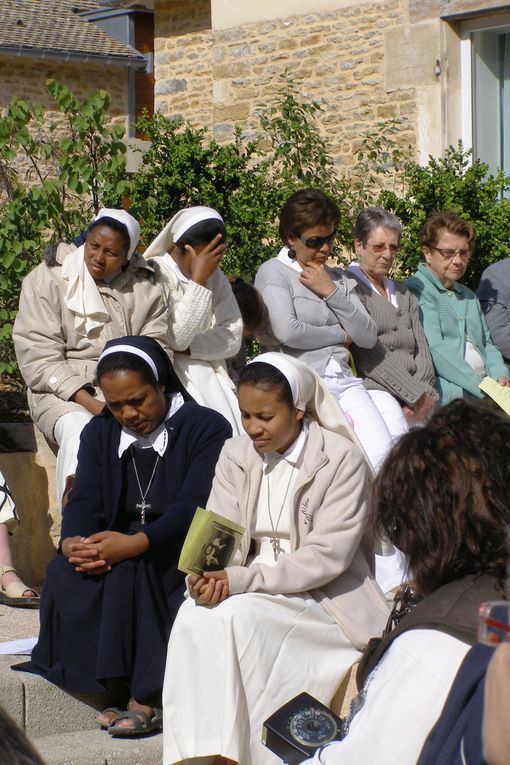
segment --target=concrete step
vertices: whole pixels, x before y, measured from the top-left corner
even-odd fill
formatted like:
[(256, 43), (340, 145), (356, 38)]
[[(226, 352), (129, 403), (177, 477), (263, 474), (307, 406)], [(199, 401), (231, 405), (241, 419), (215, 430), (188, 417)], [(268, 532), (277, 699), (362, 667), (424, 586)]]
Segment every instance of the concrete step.
[(20, 727), (24, 729), (30, 739), (48, 735), (70, 733), (79, 730), (92, 730), (96, 728), (94, 717), (95, 712), (117, 701), (106, 694), (92, 696), (69, 693), (36, 675), (12, 670), (11, 665), (24, 661), (27, 657), (20, 656), (0, 655), (0, 703)]
[(146, 737), (121, 739), (110, 737), (106, 731), (102, 731), (94, 720), (96, 711), (119, 703), (119, 699), (107, 694), (94, 696), (69, 693), (34, 674), (12, 670), (10, 665), (25, 661), (27, 657), (16, 655), (0, 655), (0, 704), (26, 733), (48, 765), (160, 765), (162, 758), (162, 733), (154, 734)]
[(96, 727), (95, 731), (79, 731), (63, 734), (46, 736), (32, 740), (47, 765), (161, 765), (163, 749), (161, 733), (151, 735), (141, 738), (112, 738), (106, 731), (102, 731)]

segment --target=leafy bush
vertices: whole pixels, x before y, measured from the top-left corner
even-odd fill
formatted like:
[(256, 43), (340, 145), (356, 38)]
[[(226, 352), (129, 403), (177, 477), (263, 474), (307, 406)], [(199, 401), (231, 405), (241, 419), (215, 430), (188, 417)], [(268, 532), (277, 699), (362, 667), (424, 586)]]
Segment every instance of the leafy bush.
[(457, 147), (449, 146), (443, 158), (438, 159), (430, 157), (426, 167), (407, 160), (399, 171), (400, 190), (396, 191), (383, 190), (378, 197), (378, 203), (397, 214), (402, 221), (404, 228), (403, 246), (397, 267), (403, 276), (413, 272), (422, 258), (418, 239), (420, 229), (429, 215), (438, 210), (453, 210), (473, 224), (477, 231), (476, 247), (463, 281), (474, 289), (478, 286), (481, 274), (486, 266), (510, 255), (509, 241), (510, 229), (510, 202), (508, 195), (510, 188), (510, 178), (499, 172), (494, 178), (485, 163), (478, 161), (470, 162), (471, 150), (465, 150), (460, 141)]
[(17, 369), (10, 337), (17, 309), (22, 279), (40, 262), (46, 246), (62, 241), (71, 241), (90, 221), (102, 205), (119, 205), (130, 187), (125, 170), (125, 145), (122, 140), (124, 132), (123, 127), (107, 125), (107, 112), (111, 99), (106, 91), (100, 91), (80, 102), (66, 86), (51, 80), (46, 84), (61, 113), (53, 120), (48, 121), (41, 106), (19, 98), (14, 98), (0, 119), (0, 190), (3, 202), (0, 212), (0, 372), (14, 373)]

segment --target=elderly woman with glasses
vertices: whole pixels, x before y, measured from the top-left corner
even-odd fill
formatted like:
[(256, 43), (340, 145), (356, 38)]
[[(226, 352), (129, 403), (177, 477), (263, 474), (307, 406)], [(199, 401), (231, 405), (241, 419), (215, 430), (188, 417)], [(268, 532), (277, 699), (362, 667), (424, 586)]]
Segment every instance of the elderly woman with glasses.
[(404, 283), (418, 298), (422, 324), (430, 349), (436, 373), (435, 386), (440, 395), (440, 403), (444, 404), (457, 398), (484, 398), (478, 385), (486, 375), (495, 378), (500, 385), (509, 386), (508, 370), (500, 353), (493, 343), (479, 302), (473, 292), (458, 281), (465, 274), (476, 236), (473, 226), (450, 210), (431, 214), (419, 235), (425, 262), (420, 264), (414, 275)]
[(328, 265), (340, 213), (336, 203), (320, 190), (311, 188), (297, 191), (285, 203), (280, 214), (279, 231), (284, 245), (277, 256), (264, 263), (256, 275), (255, 284), (267, 306), (271, 327), (282, 351), (307, 363), (321, 376), (347, 416), (373, 467), (378, 469), (391, 445), (395, 434), (363, 384), (363, 380), (355, 375), (351, 366), (350, 347), (352, 342), (361, 348), (371, 348), (377, 340), (377, 328), (356, 293), (357, 281), (339, 268)]
[(348, 270), (359, 282), (357, 292), (364, 306), (377, 325), (377, 343), (371, 348), (364, 348), (354, 344), (350, 349), (353, 356), (357, 372), (363, 377), (365, 386), (381, 408), (391, 393), (387, 416), (394, 418), (394, 428), (406, 430), (406, 420), (411, 421), (423, 420), (435, 407), (439, 395), (434, 388), (435, 375), (429, 348), (420, 322), (418, 303), (415, 297), (401, 284), (388, 277), (400, 246), (402, 231), (401, 223), (395, 215), (379, 207), (368, 207), (360, 212), (354, 225), (355, 251), (359, 261), (351, 263)]

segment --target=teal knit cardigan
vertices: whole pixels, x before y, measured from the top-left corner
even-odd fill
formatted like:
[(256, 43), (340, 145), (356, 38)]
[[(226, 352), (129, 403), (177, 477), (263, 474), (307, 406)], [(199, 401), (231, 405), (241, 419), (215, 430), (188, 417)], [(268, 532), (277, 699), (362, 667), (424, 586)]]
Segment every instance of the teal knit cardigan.
[(405, 286), (419, 298), (420, 316), (431, 353), (436, 373), (435, 386), (441, 396), (440, 403), (444, 404), (461, 397), (465, 391), (480, 399), (484, 397), (478, 386), (482, 378), (464, 360), (466, 335), (481, 355), (485, 363), (487, 374), (496, 379), (503, 376), (509, 376), (508, 370), (498, 349), (493, 344), (479, 301), (470, 289), (459, 283), (454, 283), (450, 289), (443, 286), (426, 265), (421, 263), (414, 275), (405, 282)]

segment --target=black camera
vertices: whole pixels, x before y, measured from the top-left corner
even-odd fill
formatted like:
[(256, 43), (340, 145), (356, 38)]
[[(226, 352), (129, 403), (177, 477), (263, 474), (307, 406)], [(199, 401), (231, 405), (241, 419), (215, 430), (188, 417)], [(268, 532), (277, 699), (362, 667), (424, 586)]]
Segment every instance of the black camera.
[(306, 759), (313, 756), (317, 749), (335, 740), (341, 740), (343, 736), (343, 720), (337, 716), (327, 707), (304, 691), (283, 706), (264, 722), (262, 737), (262, 742), (288, 765), (298, 765)]

